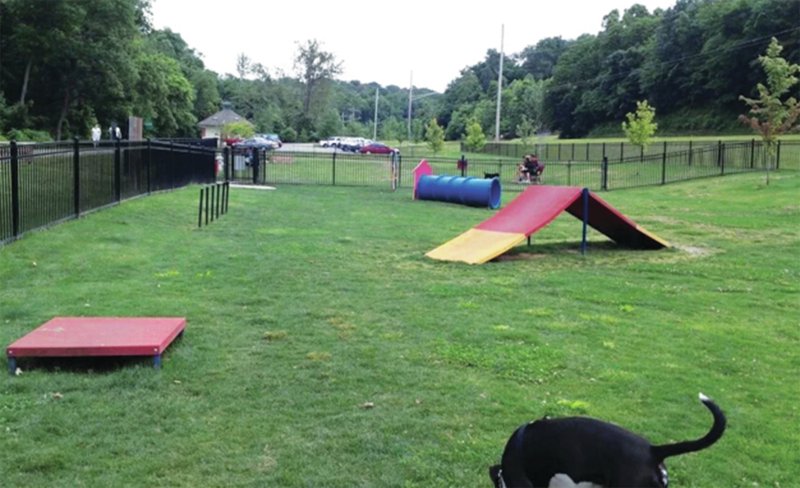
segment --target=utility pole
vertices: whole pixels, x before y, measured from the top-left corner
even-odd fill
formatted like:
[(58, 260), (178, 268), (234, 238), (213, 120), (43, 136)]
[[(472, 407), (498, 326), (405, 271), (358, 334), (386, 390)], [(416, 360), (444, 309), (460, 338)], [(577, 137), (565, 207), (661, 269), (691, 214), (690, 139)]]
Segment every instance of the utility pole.
[(413, 71), (411, 71), (410, 74), (409, 95), (408, 100), (407, 123), (407, 140), (410, 144), (411, 140), (411, 128), (412, 106), (413, 80)]
[(375, 95), (374, 119), (373, 137), (373, 141), (377, 140), (377, 136), (378, 114), (378, 110), (379, 92), (379, 88), (376, 88)]
[(500, 126), (501, 104), (502, 82), (503, 76), (504, 40), (504, 24), (501, 24), (501, 40), (500, 53), (499, 68), (498, 81), (497, 96), (496, 119), (495, 142), (499, 141), (500, 137)]

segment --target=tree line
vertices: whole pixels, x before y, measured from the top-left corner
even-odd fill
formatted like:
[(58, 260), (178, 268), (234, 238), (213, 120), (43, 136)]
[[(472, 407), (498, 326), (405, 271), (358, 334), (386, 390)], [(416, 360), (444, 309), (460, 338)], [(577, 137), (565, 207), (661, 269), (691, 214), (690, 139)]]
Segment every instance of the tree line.
[[(197, 137), (197, 122), (220, 110), (223, 99), (231, 103), (233, 109), (253, 123), (257, 132), (276, 132), (287, 141), (307, 141), (335, 135), (373, 136), (376, 93), (378, 138), (396, 140), (421, 140), (432, 120), (443, 128), (445, 139), (463, 139), (479, 130), (494, 134), (500, 52), (490, 49), (481, 62), (463, 69), (442, 94), (423, 88), (413, 88), (409, 118), (409, 88), (338, 80), (342, 62), (315, 39), (297, 45), (294, 73), (274, 72), (237, 52), (237, 73), (220, 75), (206, 68), (199, 54), (174, 31), (154, 29), (150, 22), (150, 0), (4, 0), (0, 8), (0, 137), (39, 140), (87, 137), (93, 124), (126, 126), (130, 114), (144, 118), (146, 135), (165, 137)], [(765, 78), (757, 60), (773, 36), (778, 39), (788, 62), (800, 63), (800, 0), (678, 0), (672, 8), (651, 12), (637, 4), (621, 13), (614, 9), (604, 18), (601, 32), (573, 39), (548, 38), (504, 58), (501, 129), (502, 138), (529, 137), (536, 132), (551, 131), (566, 137), (620, 133), (620, 123), (646, 99), (657, 111), (661, 132), (728, 131), (743, 127), (736, 117), (746, 110), (739, 96), (755, 96), (755, 86)]]

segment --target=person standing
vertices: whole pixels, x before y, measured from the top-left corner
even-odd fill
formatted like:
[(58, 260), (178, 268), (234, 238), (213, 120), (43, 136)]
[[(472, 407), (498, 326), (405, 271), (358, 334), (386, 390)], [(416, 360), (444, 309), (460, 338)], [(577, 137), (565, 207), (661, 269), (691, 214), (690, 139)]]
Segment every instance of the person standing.
[(92, 127), (91, 132), (91, 136), (93, 143), (93, 147), (97, 147), (101, 137), (101, 130), (98, 124), (96, 124)]

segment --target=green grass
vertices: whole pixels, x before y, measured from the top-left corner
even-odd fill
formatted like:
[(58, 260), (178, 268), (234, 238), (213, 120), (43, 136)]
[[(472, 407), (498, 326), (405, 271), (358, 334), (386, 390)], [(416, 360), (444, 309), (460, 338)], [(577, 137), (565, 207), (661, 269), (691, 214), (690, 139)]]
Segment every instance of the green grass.
[(800, 174), (776, 173), (767, 188), (760, 173), (603, 194), (604, 199), (676, 247), (655, 253), (620, 249), (593, 232), (588, 256), (579, 256), (580, 223), (566, 214), (536, 235), (533, 247), (521, 246), (497, 262), (476, 266), (430, 261), (423, 254), (488, 217), (491, 211), (441, 203), (411, 201), (409, 189), (395, 193), (375, 188), (280, 186), (276, 191), (232, 190), (229, 214), (201, 230), (196, 228), (196, 187), (139, 199), (22, 238), (0, 249), (0, 343), (8, 344), (55, 315), (187, 316), (187, 334), (166, 352), (162, 371), (152, 370), (149, 360), (24, 362), (21, 376), (0, 375), (0, 471), (6, 486), (489, 486), (486, 467), (496, 462), (510, 433), (522, 422), (545, 415), (586, 414), (619, 423), (659, 443), (698, 437), (709, 428), (711, 417), (695, 398), (700, 390), (717, 400), (730, 418), (723, 440), (709, 450), (668, 460), (673, 486), (792, 486), (800, 475), (796, 449), (800, 442), (800, 367), (798, 305), (800, 294)]

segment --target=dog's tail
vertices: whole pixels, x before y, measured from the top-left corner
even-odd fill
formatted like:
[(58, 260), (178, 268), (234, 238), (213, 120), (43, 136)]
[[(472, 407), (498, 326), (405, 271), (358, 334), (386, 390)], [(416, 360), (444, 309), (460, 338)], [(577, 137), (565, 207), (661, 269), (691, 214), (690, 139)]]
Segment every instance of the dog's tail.
[(726, 427), (726, 417), (719, 407), (708, 397), (700, 392), (699, 397), (702, 403), (711, 411), (714, 421), (710, 431), (700, 439), (659, 446), (653, 446), (652, 451), (655, 458), (661, 461), (668, 457), (701, 450), (710, 446), (720, 439), (724, 432)]

